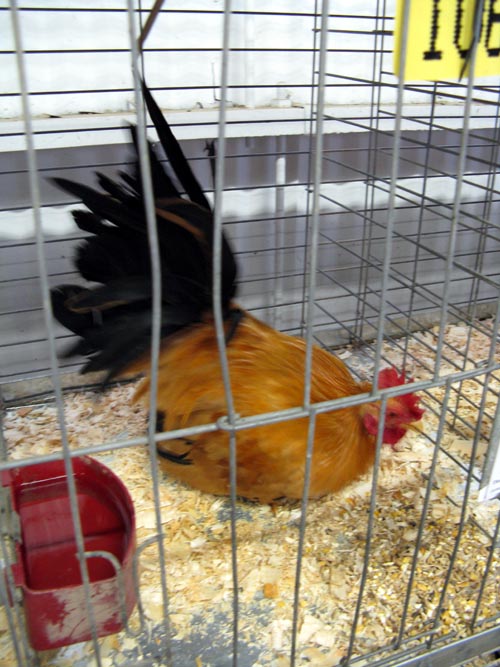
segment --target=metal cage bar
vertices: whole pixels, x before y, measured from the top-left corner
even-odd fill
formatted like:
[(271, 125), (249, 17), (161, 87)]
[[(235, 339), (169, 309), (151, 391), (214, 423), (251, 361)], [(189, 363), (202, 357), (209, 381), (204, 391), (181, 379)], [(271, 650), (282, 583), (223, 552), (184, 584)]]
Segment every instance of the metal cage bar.
[[(13, 39), (0, 53), (0, 58), (17, 58), (23, 110), (0, 126), (0, 179), (13, 186), (0, 210), (0, 230), (9, 229), (8, 216), (33, 210), (35, 234), (0, 238), (0, 294), (24, 294), (0, 309), (0, 323), (19, 322), (18, 328), (0, 337), (1, 359), (47, 345), (46, 358), (7, 368), (2, 384), (2, 476), (36, 463), (64, 462), (91, 639), (80, 660), (103, 667), (117, 655), (122, 666), (205, 664), (264, 665), (336, 664), (399, 667), (498, 664), (499, 616), (491, 602), (500, 572), (498, 557), (500, 514), (476, 501), (485, 459), (490, 470), (494, 456), (500, 383), (499, 192), (497, 187), (500, 85), (468, 81), (404, 83), (388, 71), (395, 28), (385, 0), (368, 0), (343, 15), (327, 1), (268, 10), (227, 0), (215, 9), (195, 2), (181, 8), (158, 1), (73, 7), (75, 18), (123, 21), (125, 38), (108, 44), (59, 43), (20, 42), (32, 20), (63, 20), (69, 10), (47, 0), (44, 7), (10, 1)], [(111, 174), (130, 165), (119, 129), (131, 109), (77, 115), (73, 118), (39, 118), (34, 111), (53, 99), (101, 100), (133, 96), (152, 268), (151, 397), (142, 432), (90, 431), (83, 445), (72, 436), (67, 386), (98, 394), (98, 381), (83, 387), (65, 376), (78, 366), (58, 359), (59, 345), (71, 338), (54, 330), (49, 297), (50, 282), (74, 281), (74, 269), (59, 258), (86, 236), (77, 230), (51, 237), (44, 232), (46, 209), (75, 204), (45, 191), (45, 177), (63, 173), (75, 178), (96, 168)], [(215, 205), (213, 253), (213, 310), (227, 414), (215, 422), (156, 433), (157, 384), (160, 372), (161, 262), (147, 144), (148, 125), (140, 90), (140, 72), (153, 80), (152, 90), (169, 104), (173, 94), (203, 101), (172, 111), (172, 122)], [(303, 402), (290, 409), (241, 416), (235, 406), (220, 297), (223, 228), (231, 238), (243, 270), (238, 284), (246, 310), (292, 334), (302, 333), (306, 340)], [(308, 499), (316, 427), (321, 415), (378, 402), (383, 416), (404, 387), (378, 388), (377, 378), (385, 365), (395, 365), (416, 378), (413, 387), (425, 401), (427, 429), (389, 462), (382, 444), (384, 420), (379, 420), (374, 472), (349, 495), (315, 501)], [(114, 554), (85, 546), (73, 469), (74, 459), (87, 454), (113, 462), (139, 451), (146, 452), (147, 482), (137, 500), (140, 532), (132, 570), (138, 612), (127, 621), (123, 570)], [(266, 510), (238, 500), (238, 440), (249, 430), (299, 419), (308, 419), (303, 498), (298, 506)], [(156, 444), (220, 432), (229, 434), (229, 502), (186, 495), (178, 486), (167, 493), (156, 463)], [(16, 579), (19, 522), (2, 487), (0, 514), (3, 535), (0, 595), (12, 659), (19, 665), (43, 667), (46, 659), (31, 649)], [(97, 52), (104, 60), (131, 56), (131, 82), (102, 80), (56, 89), (28, 76), (39, 58), (94, 56)], [(312, 402), (313, 345), (336, 351), (357, 379), (375, 378), (371, 392)], [(107, 643), (98, 637), (89, 573), (92, 560), (105, 560), (118, 577), (123, 632)], [(62, 441), (58, 446), (17, 454), (15, 424), (20, 405), (30, 412), (53, 410)], [(158, 68), (174, 54), (212, 61), (213, 81), (176, 81), (168, 67)], [(184, 612), (179, 600), (194, 591), (178, 587), (183, 576), (196, 582), (200, 570), (208, 593), (190, 617), (189, 631), (176, 633)], [(408, 488), (387, 484), (388, 469), (395, 477), (412, 455), (423, 460)], [(446, 552), (447, 563), (431, 586), (426, 568), (431, 540)], [(215, 182), (206, 175), (199, 140), (217, 138)], [(271, 80), (269, 73), (282, 57), (308, 65), (288, 73), (286, 82)], [(394, 571), (401, 583), (392, 618), (384, 604)], [(263, 584), (248, 601), (256, 566), (280, 583)], [(189, 23), (204, 20), (208, 38), (190, 42)], [(293, 563), (272, 559), (282, 542), (293, 544)], [(164, 29), (183, 18), (186, 44)], [(262, 549), (262, 559), (248, 564), (249, 541)], [(356, 577), (343, 584), (348, 559), (356, 559)], [(18, 94), (9, 85), (0, 95), (6, 108)], [(38, 303), (27, 291), (39, 278), (43, 294)], [(313, 598), (311, 572), (321, 580), (322, 597)], [(377, 618), (385, 634), (371, 636), (370, 614)], [(403, 44), (409, 21), (411, 1), (403, 5)], [(18, 137), (26, 137), (26, 164), (18, 158)], [(380, 538), (389, 523), (395, 542), (388, 548)], [(146, 584), (154, 569), (160, 583), (153, 596)], [(281, 24), (292, 32), (292, 43), (280, 44)], [(471, 581), (459, 579), (463, 572), (477, 558)], [(217, 574), (206, 575), (208, 560), (219, 561)], [(29, 187), (30, 196), (20, 197), (15, 179)], [(349, 532), (343, 517), (351, 513), (358, 526)], [(228, 547), (219, 557), (211, 550), (225, 539)], [(39, 317), (46, 328), (23, 331)], [(176, 558), (190, 565), (176, 576)], [(270, 40), (265, 23), (275, 20), (275, 33)], [(436, 501), (449, 523), (437, 520)], [(279, 92), (259, 109), (258, 99)], [(477, 4), (476, 33), (484, 4)], [(473, 534), (478, 554), (468, 552)], [(292, 571), (289, 588), (280, 579)], [(338, 521), (347, 534), (334, 532)], [(181, 518), (167, 511), (174, 504)], [(469, 68), (474, 71), (475, 43)]]

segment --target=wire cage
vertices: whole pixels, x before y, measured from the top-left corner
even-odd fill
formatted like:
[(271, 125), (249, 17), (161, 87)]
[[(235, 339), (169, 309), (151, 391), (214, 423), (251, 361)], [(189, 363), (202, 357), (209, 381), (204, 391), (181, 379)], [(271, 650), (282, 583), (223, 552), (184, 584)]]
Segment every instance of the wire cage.
[[(122, 0), (12, 1), (0, 9), (3, 43), (1, 66), (5, 88), (1, 91), (0, 336), (2, 419), (2, 548), (0, 665), (134, 667), (153, 665), (212, 667), (373, 665), (401, 667), (499, 664), (494, 650), (500, 647), (499, 492), (495, 467), (500, 437), (499, 275), (500, 257), (499, 200), (496, 181), (500, 130), (498, 76), (407, 82), (394, 76), (394, 60), (403, 72), (415, 0), (398, 3), (401, 53), (394, 58), (395, 2), (365, 0), (349, 3), (277, 0), (264, 6), (252, 0), (126, 1)], [(141, 102), (138, 73), (143, 72), (204, 189), (215, 202), (215, 259), (220, 258), (220, 229), (230, 237), (240, 267), (238, 299), (246, 309), (275, 328), (335, 352), (358, 380), (372, 379), (388, 364), (410, 376), (426, 407), (421, 433), (409, 433), (395, 452), (378, 444), (374, 471), (335, 495), (272, 507), (239, 501), (236, 481), (228, 499), (201, 493), (168, 478), (156, 467), (156, 441), (176, 436), (148, 429), (148, 410), (132, 402), (135, 382), (117, 383), (102, 391), (100, 378), (78, 375), (80, 364), (61, 357), (71, 335), (53, 321), (48, 294), (51, 286), (76, 280), (72, 257), (82, 236), (68, 213), (77, 203), (48, 182), (57, 174), (91, 184), (96, 170), (112, 176), (131, 163), (126, 122), (152, 132)], [(21, 498), (13, 491), (12, 479), (28, 480), (33, 465), (56, 466), (68, 497), (61, 511), (76, 536), (73, 556), (80, 597), (62, 605), (59, 621), (40, 644), (29, 630), (30, 599), (18, 576), (27, 550)], [(120, 561), (109, 546), (89, 547), (84, 530), (90, 514), (78, 513), (87, 488), (71, 463), (91, 456), (117, 476), (114, 501), (133, 550)], [(229, 429), (233, 481), (240, 430), (305, 416), (313, 423), (317, 415), (359, 403), (359, 396), (296, 406), (295, 411), (242, 417), (233, 412), (229, 387), (227, 422), (205, 425), (205, 429)], [(117, 578), (118, 594), (101, 609), (90, 571), (97, 561)], [(496, 29), (494, 3), (475, 3), (472, 19)], [(425, 3), (427, 25), (435, 25), (446, 3)], [(108, 532), (116, 531), (116, 517), (108, 507), (94, 506), (94, 512), (108, 516)], [(213, 174), (205, 143), (215, 139), (217, 168)], [(153, 368), (158, 360), (158, 327), (152, 329)], [(473, 39), (468, 54), (472, 73), (478, 46)], [(49, 555), (42, 568), (65, 569)], [(386, 399), (376, 388), (366, 401)], [(201, 427), (183, 429), (186, 438)], [(220, 365), (229, 374), (223, 350)]]

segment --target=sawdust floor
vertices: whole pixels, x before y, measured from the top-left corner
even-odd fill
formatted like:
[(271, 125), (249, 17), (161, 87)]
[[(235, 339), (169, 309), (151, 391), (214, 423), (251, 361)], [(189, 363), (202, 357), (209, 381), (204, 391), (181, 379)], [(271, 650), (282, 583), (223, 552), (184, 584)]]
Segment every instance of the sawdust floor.
[[(183, 667), (222, 667), (231, 664), (232, 600), (230, 502), (192, 490), (160, 474), (160, 498), (168, 590), (174, 664)], [(410, 433), (395, 453), (384, 447), (379, 477), (376, 510), (365, 589), (359, 617), (353, 656), (389, 647), (399, 635), (438, 422), (444, 391), (439, 387), (424, 397), (428, 407), (423, 424), (424, 434)], [(367, 522), (371, 495), (371, 474), (338, 494), (309, 503), (302, 573), (297, 664), (330, 667), (339, 663), (348, 645), (365, 555)], [(276, 509), (240, 502), (237, 512), (241, 666), (288, 666), (300, 507), (283, 506)], [(469, 426), (456, 422), (457, 430), (445, 429), (438, 458), (435, 483), (416, 564), (414, 584), (409, 595), (401, 648), (408, 648), (419, 634), (431, 630), (457, 537), (473, 434)], [(500, 502), (478, 503), (475, 482), (466, 508), (465, 523), (436, 631), (436, 638), (467, 635), (488, 559), (492, 559), (477, 613), (478, 621), (492, 623), (500, 608), (500, 559), (491, 542)], [(122, 385), (100, 396), (89, 392), (67, 395), (65, 404), (69, 438), (72, 448), (145, 434), (146, 416), (142, 407), (131, 404), (134, 385)], [(146, 619), (136, 639), (123, 632), (100, 640), (103, 667), (118, 667), (148, 657), (154, 660), (165, 654), (166, 644), (157, 546), (144, 549), (140, 559), (140, 591)], [(9, 410), (5, 423), (10, 458), (18, 459), (57, 451), (61, 445), (54, 405), (34, 405)], [(156, 534), (148, 454), (145, 447), (133, 447), (96, 456), (125, 482), (133, 498), (137, 519), (137, 544)], [(441, 373), (456, 371), (455, 363), (463, 364), (466, 350), (468, 368), (483, 364), (491, 339), (465, 326), (454, 325), (447, 328), (446, 339), (454, 348), (446, 348)], [(42, 667), (90, 667), (96, 664), (91, 642), (39, 654)], [(409, 343), (410, 352), (421, 362), (411, 362), (408, 371), (417, 379), (429, 378), (437, 332), (415, 334)], [(3, 611), (0, 614), (0, 666), (10, 667), (15, 661)], [(338, 355), (369, 377), (371, 360), (346, 348)], [(483, 389), (483, 375), (462, 385), (463, 394), (478, 406)], [(473, 425), (477, 420), (477, 408), (462, 398), (457, 412)], [(401, 349), (386, 345), (385, 354), (397, 367), (401, 362)], [(494, 391), (487, 392), (486, 410), (492, 415), (496, 400)], [(472, 466), (479, 473), (485, 449), (485, 439)], [(137, 609), (131, 617), (131, 628), (140, 629)], [(490, 380), (490, 388), (499, 392), (498, 375)], [(454, 394), (449, 407), (456, 409)], [(485, 420), (484, 437), (490, 428)]]

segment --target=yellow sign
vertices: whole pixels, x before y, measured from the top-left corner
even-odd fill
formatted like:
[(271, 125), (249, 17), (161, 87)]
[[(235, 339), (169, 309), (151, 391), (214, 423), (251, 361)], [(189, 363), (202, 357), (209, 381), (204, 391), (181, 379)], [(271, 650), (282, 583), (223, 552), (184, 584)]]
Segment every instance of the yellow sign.
[[(405, 81), (418, 80), (427, 80), (458, 79), (462, 76), (469, 76), (469, 67), (470, 47), (472, 43), (475, 11), (478, 0), (398, 0), (395, 34), (394, 67), (395, 74), (399, 76), (399, 61), (402, 38), (403, 17), (405, 4), (409, 3), (409, 23), (407, 39), (406, 65), (403, 77)], [(484, 0), (478, 49), (476, 59), (475, 76), (487, 76), (500, 74), (500, 0)]]

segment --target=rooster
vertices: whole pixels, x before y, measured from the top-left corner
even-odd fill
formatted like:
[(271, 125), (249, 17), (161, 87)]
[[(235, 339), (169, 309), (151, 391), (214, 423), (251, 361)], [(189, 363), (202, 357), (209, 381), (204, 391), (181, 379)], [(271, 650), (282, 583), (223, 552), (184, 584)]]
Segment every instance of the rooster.
[[(213, 218), (211, 207), (170, 128), (147, 87), (143, 84), (144, 98), (171, 170), (165, 168), (151, 145), (149, 150), (161, 264), (162, 301), (161, 334), (157, 396), (160, 431), (217, 423), (227, 412), (213, 316), (212, 270)], [(132, 173), (121, 173), (117, 182), (97, 172), (100, 191), (59, 177), (54, 184), (81, 200), (88, 209), (71, 212), (80, 230), (90, 233), (77, 250), (75, 265), (82, 277), (96, 286), (62, 285), (52, 290), (53, 313), (60, 323), (80, 337), (65, 356), (84, 355), (89, 358), (81, 372), (107, 371), (106, 379), (143, 374), (134, 399), (148, 400), (150, 355), (152, 283), (140, 167), (137, 158)], [(226, 237), (222, 237), (221, 296), (234, 407), (240, 418), (302, 406), (304, 393), (305, 341), (280, 333), (243, 310), (234, 302), (237, 272), (236, 262)], [(307, 417), (240, 430), (237, 434), (237, 495), (268, 504), (280, 499), (299, 499), (303, 492), (308, 423)], [(381, 406), (377, 401), (318, 414), (315, 431), (309, 497), (318, 497), (337, 491), (369, 470), (374, 461)], [(198, 489), (223, 496), (229, 493), (229, 436), (224, 429), (158, 443), (158, 455), (166, 473)], [(372, 391), (370, 383), (357, 383), (341, 360), (315, 345), (313, 352), (310, 401), (315, 403)], [(417, 395), (408, 393), (387, 399), (382, 441), (394, 446), (423, 415)], [(379, 389), (405, 384), (404, 377), (391, 368), (379, 372)], [(137, 151), (137, 130), (131, 126), (132, 138)]]

